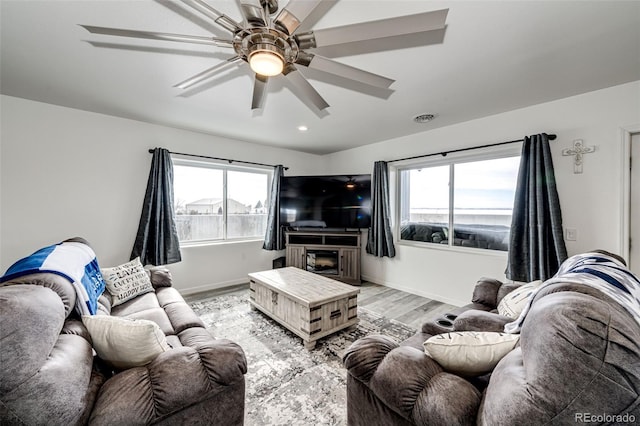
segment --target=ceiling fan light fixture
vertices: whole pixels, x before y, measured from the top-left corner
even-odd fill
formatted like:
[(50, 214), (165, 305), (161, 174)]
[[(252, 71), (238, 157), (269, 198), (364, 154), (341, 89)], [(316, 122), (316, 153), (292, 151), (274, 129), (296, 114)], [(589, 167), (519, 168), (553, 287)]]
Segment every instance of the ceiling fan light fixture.
[(249, 60), (250, 67), (254, 72), (263, 76), (274, 76), (279, 74), (283, 71), (284, 65), (283, 59), (277, 54), (271, 51), (265, 50), (257, 50), (250, 55)]
[(369, 40), (382, 40), (399, 36), (416, 34), (445, 28), (448, 9), (427, 12), (358, 23), (298, 33), (296, 31), (323, 1), (319, 0), (289, 0), (284, 8), (278, 12), (278, 0), (237, 0), (243, 19), (241, 24), (201, 0), (182, 0), (185, 4), (231, 33), (231, 38), (190, 35), (100, 27), (82, 25), (89, 33), (133, 38), (213, 45), (233, 49), (236, 55), (179, 83), (175, 87), (186, 89), (210, 79), (229, 66), (247, 62), (255, 74), (251, 110), (261, 108), (269, 77), (281, 74), (287, 78), (298, 95), (320, 111), (326, 109), (329, 105), (302, 73), (298, 72), (297, 66), (318, 70), (345, 79), (387, 90), (394, 80), (312, 53), (305, 52), (305, 49), (320, 48)]

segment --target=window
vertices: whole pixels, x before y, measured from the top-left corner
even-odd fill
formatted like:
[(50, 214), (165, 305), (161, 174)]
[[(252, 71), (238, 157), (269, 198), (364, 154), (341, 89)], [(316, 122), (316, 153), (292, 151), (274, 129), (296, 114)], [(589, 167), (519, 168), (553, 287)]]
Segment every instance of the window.
[(268, 208), (267, 203), (270, 179), (272, 174), (270, 169), (248, 168), (198, 161), (190, 161), (174, 158), (174, 204), (176, 215), (176, 224), (180, 243), (220, 240), (264, 238)]
[(439, 160), (406, 167), (399, 169), (399, 234), (401, 240), (483, 249), (507, 251), (517, 177), (520, 160), (518, 151), (509, 150), (500, 156), (486, 157), (461, 157), (451, 160)]

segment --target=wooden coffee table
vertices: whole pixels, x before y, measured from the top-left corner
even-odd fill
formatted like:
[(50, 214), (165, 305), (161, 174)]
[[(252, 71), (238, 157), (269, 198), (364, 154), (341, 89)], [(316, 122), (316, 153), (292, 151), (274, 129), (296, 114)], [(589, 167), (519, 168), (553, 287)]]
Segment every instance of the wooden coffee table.
[(358, 323), (357, 310), (357, 296), (359, 289), (324, 276), (305, 271), (295, 267), (287, 267), (248, 274), (250, 282), (250, 302), (252, 309), (257, 309), (302, 338), (306, 349), (313, 349), (317, 340), (342, 329)]

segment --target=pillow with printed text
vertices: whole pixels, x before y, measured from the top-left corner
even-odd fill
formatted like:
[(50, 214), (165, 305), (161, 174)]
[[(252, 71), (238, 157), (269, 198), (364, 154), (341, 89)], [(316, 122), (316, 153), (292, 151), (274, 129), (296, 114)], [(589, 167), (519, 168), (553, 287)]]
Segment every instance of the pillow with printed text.
[(139, 257), (131, 261), (121, 265), (109, 268), (101, 268), (101, 272), (105, 281), (107, 291), (111, 294), (113, 301), (112, 306), (116, 306), (143, 294), (154, 291), (149, 275), (142, 265)]

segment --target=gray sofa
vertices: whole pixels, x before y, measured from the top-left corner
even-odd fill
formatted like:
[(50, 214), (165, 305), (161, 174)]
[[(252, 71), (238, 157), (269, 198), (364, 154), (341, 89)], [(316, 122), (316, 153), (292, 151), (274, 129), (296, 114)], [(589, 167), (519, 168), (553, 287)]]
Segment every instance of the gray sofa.
[(455, 330), (502, 331), (505, 324), (513, 320), (497, 314), (496, 309), (501, 299), (518, 285), (483, 279), (476, 285), (472, 303), (459, 309), (447, 318), (436, 318), (427, 322), (417, 334), (398, 345), (384, 336), (368, 336), (357, 341), (344, 353), (343, 362), (348, 371), (347, 380), (348, 424), (353, 425), (514, 425), (573, 424), (587, 420), (610, 424), (640, 422), (640, 327), (627, 311), (603, 294), (579, 283), (552, 284), (538, 293), (522, 327), (519, 345), (502, 359), (492, 372), (482, 377), (464, 378), (446, 371), (435, 361), (425, 354), (422, 343), (434, 334)]
[(145, 424), (238, 425), (243, 423), (244, 413), (246, 360), (242, 349), (233, 342), (212, 337), (178, 292), (162, 274), (151, 277), (156, 291), (141, 295), (111, 309), (110, 297), (106, 292), (99, 299), (99, 314), (151, 320), (157, 323), (165, 334), (171, 349), (162, 353), (146, 366), (117, 371), (93, 355), (91, 339), (85, 327), (73, 309), (76, 296), (75, 290), (68, 280), (52, 273), (37, 273), (13, 280), (0, 286), (0, 425), (140, 425)]

